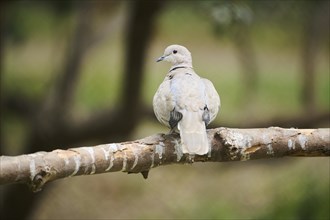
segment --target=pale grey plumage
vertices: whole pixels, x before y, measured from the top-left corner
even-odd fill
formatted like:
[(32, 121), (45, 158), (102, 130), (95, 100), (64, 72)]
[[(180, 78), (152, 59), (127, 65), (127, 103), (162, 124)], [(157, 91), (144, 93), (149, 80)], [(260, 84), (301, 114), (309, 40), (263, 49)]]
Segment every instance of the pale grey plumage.
[(164, 54), (156, 61), (167, 61), (172, 63), (172, 67), (159, 87), (153, 99), (153, 106), (156, 117), (161, 123), (169, 127), (173, 130), (177, 128), (180, 133), (183, 153), (203, 155), (208, 153), (209, 147), (206, 131), (206, 127), (210, 122), (214, 120), (220, 107), (220, 99), (218, 94), (211, 81), (199, 77), (194, 71), (192, 65), (191, 53), (185, 47), (178, 45), (171, 45), (166, 48)]

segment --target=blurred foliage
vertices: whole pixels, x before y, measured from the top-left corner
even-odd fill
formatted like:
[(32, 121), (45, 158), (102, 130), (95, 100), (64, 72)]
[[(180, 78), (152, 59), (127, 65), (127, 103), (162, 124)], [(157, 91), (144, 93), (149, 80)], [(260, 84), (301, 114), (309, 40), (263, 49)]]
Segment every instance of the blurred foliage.
[(22, 44), (31, 39), (32, 38), (42, 38), (44, 39), (51, 38), (53, 34), (59, 31), (64, 31), (62, 30), (57, 30), (58, 27), (61, 27), (67, 23), (68, 23), (70, 14), (72, 13), (72, 1), (13, 1), (11, 2), (6, 2), (5, 21), (2, 36), (7, 40), (13, 43), (18, 44)]
[[(133, 218), (155, 218), (270, 219), (329, 219), (329, 172), (330, 160), (326, 158), (294, 159), (271, 161), (219, 164), (195, 164), (191, 166), (171, 166), (152, 170), (149, 179), (145, 182), (141, 177), (133, 175), (113, 174), (90, 177), (77, 177), (53, 183), (54, 187), (44, 191), (44, 200), (35, 208), (32, 219)], [(320, 1), (249, 1), (169, 1), (159, 16), (146, 63), (143, 91), (143, 101), (150, 108), (154, 93), (170, 67), (165, 64), (156, 64), (155, 60), (167, 45), (174, 43), (186, 45), (192, 53), (196, 72), (212, 80), (221, 97), (222, 107), (216, 122), (223, 124), (237, 124), (245, 122), (261, 121), (280, 116), (293, 116), (305, 112), (300, 98), (301, 88), (301, 42), (305, 18)], [(76, 21), (78, 1), (7, 1), (4, 26), (2, 30), (1, 91), (3, 97), (9, 94), (23, 94), (38, 103), (44, 99), (61, 71)], [(124, 21), (111, 36), (92, 48), (84, 59), (71, 113), (74, 118), (84, 118), (104, 108), (118, 105), (120, 88), (124, 83), (122, 79), (125, 33), (123, 29)], [(258, 69), (258, 83), (252, 92), (253, 96), (249, 97), (245, 94), (240, 66), (232, 37), (244, 24), (248, 29), (255, 53)], [(1, 111), (2, 151), (10, 155), (20, 152), (29, 133), (29, 121), (23, 120), (12, 111)], [(329, 62), (329, 33), (321, 37), (316, 68), (316, 98), (318, 111), (330, 111)], [(102, 29), (103, 25), (121, 14), (126, 16), (130, 1), (121, 1), (119, 7), (112, 6), (117, 1), (93, 1), (98, 4), (95, 30)], [(159, 132), (167, 132), (166, 128), (160, 126), (157, 122), (144, 119), (136, 130), (133, 139)], [(328, 120), (321, 126), (329, 126)]]

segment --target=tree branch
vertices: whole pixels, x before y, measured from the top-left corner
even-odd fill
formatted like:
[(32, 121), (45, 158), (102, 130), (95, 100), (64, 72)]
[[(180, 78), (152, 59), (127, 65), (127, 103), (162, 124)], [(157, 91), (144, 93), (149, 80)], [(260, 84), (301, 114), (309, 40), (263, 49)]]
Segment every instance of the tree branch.
[(106, 144), (90, 147), (85, 147), (73, 148), (66, 150), (55, 150), (51, 152), (39, 152), (31, 154), (11, 157), (12, 156), (1, 156), (1, 167), (0, 184), (17, 183), (27, 183), (34, 192), (40, 190), (45, 183), (58, 179), (68, 177), (121, 171), (131, 173), (137, 173), (141, 172), (146, 179), (149, 170), (154, 167), (176, 163), (208, 162), (239, 161), (243, 161), (255, 159), (274, 158), (289, 156), (330, 156), (330, 129), (285, 129), (277, 127), (269, 127), (271, 128), (249, 129), (241, 129), (219, 128), (208, 130), (208, 134), (211, 150), (208, 155), (198, 156), (185, 155), (181, 152), (180, 139), (179, 134), (158, 134), (134, 141), (119, 143)]

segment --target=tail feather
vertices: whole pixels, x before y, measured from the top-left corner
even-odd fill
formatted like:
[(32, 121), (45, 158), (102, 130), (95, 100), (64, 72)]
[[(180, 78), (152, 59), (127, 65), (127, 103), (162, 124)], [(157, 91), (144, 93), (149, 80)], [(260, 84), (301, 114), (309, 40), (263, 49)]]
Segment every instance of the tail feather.
[(183, 153), (195, 154), (202, 155), (207, 154), (209, 150), (209, 146), (207, 136), (205, 124), (203, 120), (202, 119), (202, 112), (189, 112), (187, 111), (183, 113), (182, 121), (181, 119), (178, 124), (178, 128), (180, 132)]

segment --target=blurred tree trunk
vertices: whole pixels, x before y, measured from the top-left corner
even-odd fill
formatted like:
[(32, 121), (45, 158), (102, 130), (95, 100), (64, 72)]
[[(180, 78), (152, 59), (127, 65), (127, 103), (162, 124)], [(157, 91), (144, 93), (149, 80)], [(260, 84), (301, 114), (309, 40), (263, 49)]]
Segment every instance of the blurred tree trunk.
[(232, 38), (234, 42), (236, 48), (237, 54), (238, 59), (240, 63), (242, 78), (242, 83), (244, 87), (243, 92), (244, 95), (247, 96), (245, 100), (249, 100), (250, 97), (252, 97), (258, 83), (258, 70), (256, 56), (253, 45), (251, 37), (249, 27), (245, 24), (236, 24), (234, 33), (232, 34)]
[[(5, 1), (0, 1), (0, 117), (2, 116), (3, 106), (4, 105), (3, 100), (2, 82), (3, 64), (3, 45), (4, 41), (2, 33), (3, 33), (4, 29), (4, 21), (5, 17), (3, 12), (5, 7)], [(2, 127), (0, 124), (0, 146), (3, 146), (4, 146)], [(0, 155), (3, 155), (3, 152), (1, 147), (0, 148)], [(0, 206), (2, 205), (0, 200)]]
[(327, 36), (329, 38), (329, 1), (321, 1), (319, 2), (311, 2), (309, 9), (306, 13), (305, 23), (303, 28), (302, 53), (303, 80), (302, 89), (302, 100), (305, 110), (307, 114), (313, 114), (317, 108), (316, 104), (315, 89), (316, 85), (315, 82), (316, 74), (317, 54), (320, 48), (321, 43), (324, 36), (328, 31)]
[(214, 2), (207, 4), (209, 15), (214, 23), (216, 34), (220, 37), (228, 34), (230, 38), (233, 42), (235, 48), (238, 61), (240, 65), (241, 73), (241, 84), (243, 85), (243, 89), (242, 93), (247, 97), (243, 100), (248, 100), (253, 94), (256, 87), (258, 83), (258, 68), (257, 61), (252, 38), (250, 32), (250, 25), (252, 22), (254, 14), (250, 6), (243, 1), (240, 0), (236, 1), (222, 1)]
[[(74, 92), (74, 86), (80, 72), (80, 67), (84, 53), (83, 45), (82, 44), (86, 38), (85, 39), (83, 33), (87, 27), (89, 16), (85, 13), (89, 5), (85, 3), (79, 6), (77, 21), (77, 26), (73, 37), (72, 42), (69, 46), (68, 56), (64, 65), (64, 70), (57, 83), (54, 90), (44, 97), (44, 101), (40, 107), (35, 109), (33, 117), (30, 121), (30, 133), (24, 152), (32, 152), (36, 150), (50, 150), (53, 146), (49, 145), (41, 149), (42, 144), (47, 141), (51, 141), (51, 137), (54, 130), (60, 126), (63, 118), (60, 119), (70, 100), (70, 95), (68, 94)], [(43, 195), (32, 195), (26, 188), (19, 186), (8, 186), (2, 190), (3, 205), (1, 207), (1, 219), (24, 219), (28, 218), (30, 212), (33, 208), (35, 204)], [(63, 109), (61, 108), (63, 101)]]
[[(50, 130), (46, 132), (38, 127), (36, 133), (32, 133), (28, 151), (45, 150), (51, 150), (52, 147), (60, 143), (63, 147), (69, 144), (77, 143), (82, 140), (89, 140), (102, 137), (107, 140), (110, 137), (130, 134), (138, 122), (138, 118), (139, 107), (141, 100), (141, 92), (143, 76), (143, 64), (148, 46), (153, 32), (153, 25), (163, 3), (162, 1), (143, 1), (130, 1), (130, 17), (127, 24), (126, 53), (126, 59), (124, 63), (124, 85), (121, 98), (122, 104), (119, 108), (119, 111), (105, 111), (105, 114), (101, 114), (91, 118), (82, 123), (74, 125), (69, 121), (63, 122), (63, 125), (56, 120), (52, 120), (55, 124), (50, 123), (49, 126)], [(24, 187), (18, 185), (16, 186), (9, 186), (1, 190), (3, 201), (0, 212), (1, 214), (1, 219), (18, 219), (23, 220), (28, 218), (34, 206), (41, 197), (42, 199), (42, 194), (37, 195), (30, 192)], [(60, 78), (56, 93), (56, 103), (60, 104), (63, 101), (66, 105), (70, 102), (80, 70), (80, 66), (86, 50), (84, 47), (85, 39), (76, 39), (77, 41), (73, 43), (71, 52), (64, 72), (62, 78)], [(88, 25), (88, 19), (83, 17), (88, 15), (81, 13), (79, 26), (76, 30), (75, 38), (80, 38), (84, 36), (80, 31), (85, 31)], [(53, 118), (53, 114), (44, 114), (34, 126), (44, 123), (49, 123), (49, 118)], [(59, 108), (58, 115), (65, 113)], [(49, 105), (53, 108), (58, 108), (59, 106)], [(70, 128), (68, 130), (64, 129), (66, 125)], [(46, 113), (53, 112), (50, 108)], [(40, 149), (41, 145), (46, 148)], [(34, 115), (38, 115), (37, 111)], [(111, 117), (111, 121), (107, 119)], [(111, 115), (108, 113), (115, 113)]]
[(127, 124), (134, 123), (138, 118), (138, 113), (141, 109), (141, 90), (143, 81), (144, 63), (147, 49), (152, 38), (153, 26), (155, 18), (163, 2), (161, 1), (154, 1), (142, 0), (140, 1), (133, 1), (130, 10), (130, 16), (128, 21), (126, 37), (126, 60), (124, 68), (124, 85), (121, 98), (122, 102), (121, 110), (123, 111), (122, 118), (125, 128)]
[(67, 48), (63, 61), (63, 68), (59, 74), (59, 76), (54, 83), (54, 88), (50, 89), (48, 94), (45, 95), (42, 103), (40, 109), (36, 109), (38, 113), (34, 115), (31, 121), (32, 126), (31, 126), (29, 138), (26, 151), (31, 152), (37, 150), (42, 146), (47, 146), (46, 143), (52, 143), (50, 141), (56, 132), (56, 130), (61, 130), (61, 127), (65, 127), (65, 123), (68, 119), (67, 115), (76, 89), (81, 71), (81, 66), (84, 58), (87, 52), (88, 47), (87, 43), (90, 39), (92, 35), (91, 31), (92, 19), (92, 13), (93, 3), (85, 1), (77, 5), (77, 13), (76, 26)]

